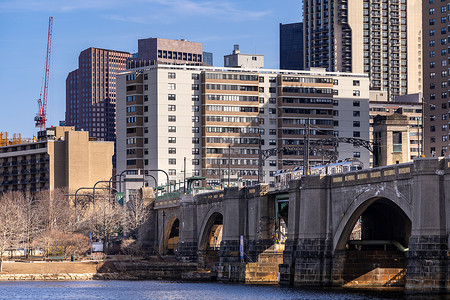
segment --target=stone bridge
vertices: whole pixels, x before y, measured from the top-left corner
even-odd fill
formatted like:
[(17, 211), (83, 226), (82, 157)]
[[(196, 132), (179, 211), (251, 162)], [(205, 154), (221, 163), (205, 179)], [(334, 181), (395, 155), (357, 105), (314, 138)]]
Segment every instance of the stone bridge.
[[(450, 215), (450, 158), (417, 159), (412, 163), (358, 171), (344, 174), (321, 176), (309, 176), (289, 183), (289, 188), (284, 191), (268, 192), (264, 185), (239, 189), (234, 187), (211, 193), (194, 196), (185, 194), (179, 199), (158, 199), (154, 206), (154, 235), (153, 242), (163, 253), (174, 252), (181, 261), (197, 261), (206, 265), (215, 263), (222, 270), (240, 265), (239, 245), (240, 235), (244, 238), (245, 260), (255, 260), (257, 255), (274, 243), (274, 233), (281, 217), (287, 225), (287, 238), (280, 273), (280, 283), (285, 284), (316, 286), (341, 286), (356, 281), (364, 281), (364, 275), (376, 270), (387, 269), (399, 270), (398, 275), (389, 282), (394, 285), (403, 279), (407, 292), (448, 292), (450, 284), (449, 251)], [(282, 214), (279, 199), (289, 202)], [(232, 276), (231, 272), (222, 276)]]

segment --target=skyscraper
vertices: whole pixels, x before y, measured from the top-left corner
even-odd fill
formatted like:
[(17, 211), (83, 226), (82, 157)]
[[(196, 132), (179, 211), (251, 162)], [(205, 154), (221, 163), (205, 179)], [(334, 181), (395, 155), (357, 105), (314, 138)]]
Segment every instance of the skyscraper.
[(78, 69), (70, 72), (66, 79), (66, 126), (74, 126), (76, 130), (83, 130), (88, 131), (91, 137), (101, 138), (107, 141), (115, 141), (116, 83), (116, 76), (118, 72), (126, 69), (126, 60), (132, 55), (126, 52), (94, 48), (91, 47), (81, 52), (79, 56)]
[(285, 24), (280, 24), (280, 69), (300, 70), (304, 70), (303, 53), (304, 49), (303, 40), (303, 23), (299, 23)]
[(422, 92), (421, 54), (422, 48), (422, 28), (421, 20), (422, 10), (421, 1), (417, 0), (404, 1), (390, 0), (368, 0), (354, 1), (340, 0), (336, 1), (322, 0), (303, 0), (303, 9), (305, 54), (305, 67), (323, 67), (330, 71), (365, 73), (369, 74), (371, 82), (371, 89), (387, 91), (389, 100), (393, 100), (396, 95), (401, 95)]
[(448, 34), (450, 30), (448, 12), (450, 9), (450, 5), (448, 1), (431, 1), (423, 1), (423, 36), (424, 49), (423, 54), (424, 94), (424, 153), (426, 157), (447, 155), (449, 143), (449, 131), (448, 131), (450, 115), (449, 110), (450, 104), (448, 99), (449, 87), (449, 81), (448, 77), (450, 60), (448, 44), (450, 41)]

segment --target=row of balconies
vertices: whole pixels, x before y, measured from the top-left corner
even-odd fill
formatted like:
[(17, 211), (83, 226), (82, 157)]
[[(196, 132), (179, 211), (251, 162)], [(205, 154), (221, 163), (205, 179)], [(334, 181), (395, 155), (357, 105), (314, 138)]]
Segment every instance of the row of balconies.
[(49, 178), (47, 177), (39, 177), (41, 178), (30, 179), (20, 180), (16, 180), (4, 181), (0, 183), (0, 186), (11, 185), (27, 184), (38, 183), (42, 183), (49, 182)]
[(38, 173), (44, 173), (49, 172), (49, 168), (41, 168), (37, 169), (35, 168), (31, 168), (33, 169), (17, 170), (7, 171), (7, 170), (0, 173), (1, 176), (9, 176), (24, 175)]
[(1, 163), (0, 166), (5, 167), (11, 166), (26, 165), (33, 164), (44, 163), (49, 162), (50, 159), (47, 157), (48, 158), (33, 159), (25, 160), (27, 159), (22, 160), (8, 161)]

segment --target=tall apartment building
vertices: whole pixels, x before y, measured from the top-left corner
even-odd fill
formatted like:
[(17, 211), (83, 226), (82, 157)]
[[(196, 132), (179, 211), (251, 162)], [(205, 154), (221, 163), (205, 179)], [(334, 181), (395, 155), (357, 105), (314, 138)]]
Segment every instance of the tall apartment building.
[(368, 0), (354, 1), (340, 0), (336, 1), (320, 0), (303, 0), (304, 39), (305, 45), (305, 67), (323, 67), (331, 71), (362, 73), (369, 74), (371, 82), (371, 89), (384, 91), (388, 93), (388, 99), (392, 100), (397, 95), (401, 95), (422, 92), (422, 27), (421, 20), (422, 8), (420, 0)]
[(280, 69), (289, 70), (304, 70), (304, 65), (303, 58), (304, 60), (303, 26), (303, 22), (287, 24), (280, 24), (279, 34), (280, 36), (280, 55), (279, 59), (280, 59), (279, 65)]
[[(175, 40), (159, 38), (138, 39), (138, 52), (136, 57), (129, 59), (128, 64), (128, 69), (159, 64), (180, 64), (199, 65), (203, 65), (204, 58), (203, 45), (202, 43), (188, 41), (184, 39), (179, 40)], [(212, 63), (212, 54), (208, 53), (208, 58), (211, 58)]]
[(115, 121), (116, 109), (116, 75), (121, 71), (126, 70), (126, 60), (132, 55), (126, 52), (94, 48), (90, 47), (79, 54), (78, 68), (68, 74), (66, 81), (66, 126), (74, 126), (76, 130), (81, 130), (88, 131), (90, 136), (103, 139), (107, 141), (115, 141), (116, 125)]
[(450, 103), (448, 99), (450, 81), (448, 78), (450, 61), (449, 36), (450, 28), (449, 24), (450, 20), (448, 16), (450, 9), (448, 1), (429, 0), (431, 1), (423, 1), (423, 21), (424, 49), (423, 53), (424, 93), (424, 140), (425, 148), (424, 153), (427, 157), (436, 156), (446, 156), (449, 148), (449, 137)]
[[(119, 172), (126, 169), (165, 170), (173, 181), (182, 180), (184, 176), (206, 176), (205, 185), (225, 184), (240, 181), (256, 183), (258, 179), (258, 161), (260, 145), (262, 150), (285, 147), (287, 151), (267, 158), (264, 167), (264, 181), (269, 183), (274, 181), (273, 175), (278, 169), (291, 168), (303, 164), (302, 148), (305, 137), (305, 124), (309, 118), (310, 125), (309, 136), (311, 141), (336, 136), (369, 139), (369, 81), (367, 75), (336, 73), (326, 72), (322, 69), (309, 71), (291, 71), (241, 68), (225, 68), (167, 65), (162, 64), (127, 71), (118, 75), (117, 136), (117, 168)], [(369, 166), (369, 152), (364, 149), (341, 143), (338, 148), (340, 159), (357, 157)], [(310, 165), (322, 164), (322, 160), (329, 161), (317, 151), (311, 151)], [(166, 181), (164, 174), (151, 171), (161, 185)], [(186, 158), (186, 171), (183, 165)], [(324, 146), (331, 150), (333, 146)]]
[(72, 191), (82, 187), (92, 186), (99, 180), (109, 180), (112, 174), (112, 158), (114, 151), (114, 142), (92, 141), (87, 131), (75, 131), (73, 127), (52, 127), (40, 132), (39, 141), (0, 147), (0, 193), (11, 191), (36, 192), (40, 190), (52, 190), (58, 188), (67, 188)]

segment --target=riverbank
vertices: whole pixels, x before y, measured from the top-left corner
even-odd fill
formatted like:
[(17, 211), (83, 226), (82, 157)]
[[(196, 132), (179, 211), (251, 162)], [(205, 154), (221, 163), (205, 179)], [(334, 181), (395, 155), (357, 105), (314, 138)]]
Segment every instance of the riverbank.
[(61, 262), (3, 262), (3, 270), (0, 274), (0, 281), (20, 280), (29, 281), (35, 280), (40, 281), (100, 280), (180, 280), (189, 278), (186, 274), (196, 273), (197, 269), (197, 263), (184, 263), (169, 261), (114, 261), (109, 260), (105, 261)]

